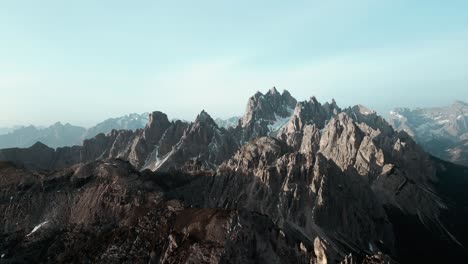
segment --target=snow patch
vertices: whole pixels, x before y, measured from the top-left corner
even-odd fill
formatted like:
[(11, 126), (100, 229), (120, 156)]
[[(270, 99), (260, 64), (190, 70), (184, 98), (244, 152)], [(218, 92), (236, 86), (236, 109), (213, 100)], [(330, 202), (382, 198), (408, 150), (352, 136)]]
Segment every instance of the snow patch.
[(211, 141), (208, 146), (209, 151), (210, 155), (212, 154), (216, 155), (216, 153), (220, 148), (217, 142), (217, 140), (215, 136), (214, 135)]
[(372, 244), (372, 243), (369, 242), (368, 244), (369, 246), (369, 250), (372, 252), (374, 252), (374, 248)]
[(438, 124), (445, 124), (451, 122), (449, 120), (445, 119), (443, 120), (437, 121)]
[(287, 111), (288, 111), (288, 115), (286, 117), (282, 117), (278, 115), (275, 112), (275, 120), (277, 120), (267, 126), (270, 132), (274, 132), (278, 131), (285, 126), (286, 126), (294, 112), (294, 109), (290, 108), (288, 108)]
[(400, 114), (399, 113), (394, 111), (390, 111), (390, 115), (397, 117), (399, 119), (403, 119), (404, 117)]
[(275, 117), (276, 121), (269, 125), (268, 126), (269, 131), (277, 131), (281, 129), (283, 127), (289, 122), (290, 118), (291, 117), (281, 117), (275, 114)]
[(27, 237), (31, 235), (37, 231), (42, 227), (48, 223), (50, 221), (47, 221), (43, 222), (33, 228), (33, 229), (30, 233), (26, 235)]
[(157, 158), (157, 160), (152, 167), (152, 171), (155, 171), (161, 167), (175, 152), (175, 150), (177, 146), (177, 144), (175, 148), (174, 146), (173, 149), (162, 158), (164, 159), (161, 159)]

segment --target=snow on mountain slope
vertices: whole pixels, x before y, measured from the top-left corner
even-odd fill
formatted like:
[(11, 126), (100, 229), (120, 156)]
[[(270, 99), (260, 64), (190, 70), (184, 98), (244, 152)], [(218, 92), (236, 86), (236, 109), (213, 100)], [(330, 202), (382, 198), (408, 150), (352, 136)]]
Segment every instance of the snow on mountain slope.
[(399, 108), (395, 109), (389, 113), (388, 121), (395, 129), (407, 132), (411, 136), (420, 144), (424, 147), (424, 149), (433, 155), (443, 159), (449, 160), (456, 163), (468, 165), (467, 163), (461, 161), (468, 158), (463, 156), (467, 151), (464, 142), (468, 137), (468, 104), (460, 101), (458, 101), (449, 106), (430, 108), (419, 108), (412, 110), (405, 108)]

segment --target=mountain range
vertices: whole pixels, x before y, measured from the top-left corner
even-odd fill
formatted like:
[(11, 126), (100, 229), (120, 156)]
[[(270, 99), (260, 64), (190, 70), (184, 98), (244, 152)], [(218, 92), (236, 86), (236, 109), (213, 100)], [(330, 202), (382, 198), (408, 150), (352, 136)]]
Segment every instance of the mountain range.
[(0, 219), (0, 254), (3, 262), (150, 263), (453, 263), (465, 263), (468, 258), (468, 195), (468, 168), (439, 159), (428, 154), (407, 132), (395, 130), (385, 119), (366, 107), (359, 105), (341, 109), (334, 100), (321, 104), (315, 97), (299, 102), (286, 91), (280, 92), (273, 88), (266, 93), (258, 92), (248, 99), (245, 113), (238, 121), (220, 127), (207, 112), (201, 111), (193, 122), (169, 120), (166, 114), (156, 111), (151, 113), (144, 128), (132, 130), (116, 130), (87, 139), (79, 146), (52, 148), (39, 142), (28, 148), (0, 149), (0, 210), (4, 212)]
[(406, 108), (397, 108), (390, 112), (389, 118), (389, 122), (395, 129), (405, 131), (415, 139), (426, 151), (439, 158), (463, 165), (468, 166), (468, 104), (462, 101), (458, 101), (447, 107), (423, 108), (418, 108), (413, 110)]
[(10, 133), (20, 128), (23, 128), (23, 126), (16, 126), (12, 127), (0, 127), (0, 135), (2, 135)]
[[(413, 110), (406, 108), (396, 108), (390, 112), (386, 120), (397, 130), (406, 132), (429, 153), (441, 159), (468, 166), (468, 104), (458, 100), (449, 107), (419, 108)], [(24, 126), (17, 126), (9, 128), (0, 128), (0, 149), (17, 147), (22, 148), (29, 147), (39, 142), (53, 148), (78, 145), (82, 144), (83, 140), (92, 138), (101, 133), (107, 134), (114, 130), (136, 130), (145, 127), (148, 120), (148, 113), (142, 114), (131, 114), (117, 118), (110, 118), (88, 129), (78, 126), (58, 122), (48, 127)], [(268, 130), (278, 131), (273, 127), (280, 127), (287, 122), (294, 107), (294, 97), (290, 104), (285, 106), (282, 113), (278, 114), (273, 110), (265, 110), (265, 120), (275, 120), (275, 122), (263, 127), (264, 131)], [(236, 127), (240, 121), (244, 125), (244, 117), (234, 116), (226, 119), (217, 118), (214, 120), (218, 127), (227, 129)], [(258, 107), (270, 107), (258, 102)], [(258, 119), (257, 129), (263, 129)], [(246, 112), (256, 112), (246, 108)]]
[(135, 130), (144, 127), (148, 119), (148, 113), (142, 114), (131, 114), (116, 118), (110, 118), (88, 129), (79, 126), (75, 126), (68, 123), (64, 124), (58, 122), (48, 127), (24, 126), (19, 126), (12, 128), (6, 128), (0, 129), (0, 148), (22, 147), (21, 148), (29, 147), (39, 141), (53, 148), (77, 145), (81, 145), (83, 140), (91, 138), (101, 133), (107, 134), (114, 129), (120, 130), (121, 129)]

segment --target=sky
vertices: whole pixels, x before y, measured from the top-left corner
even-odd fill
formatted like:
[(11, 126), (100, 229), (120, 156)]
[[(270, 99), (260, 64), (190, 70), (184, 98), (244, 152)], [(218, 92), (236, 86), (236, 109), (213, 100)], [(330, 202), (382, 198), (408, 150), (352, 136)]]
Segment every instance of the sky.
[(48, 125), (60, 121), (89, 127), (107, 118), (158, 110), (167, 113), (169, 117), (191, 120), (203, 109), (215, 117), (225, 118), (243, 114), (247, 100), (257, 91), (267, 92), (273, 85), (279, 90), (287, 89), (297, 100), (306, 100), (313, 95), (323, 102), (335, 99), (341, 107), (362, 104), (384, 115), (394, 107), (423, 107), (449, 105), (456, 100), (468, 101), (468, 0), (436, 1), (381, 0), (279, 1), (223, 1), (219, 0), (175, 1), (82, 0), (78, 1), (48, 0), (5, 0), (0, 2), (0, 127), (19, 125)]

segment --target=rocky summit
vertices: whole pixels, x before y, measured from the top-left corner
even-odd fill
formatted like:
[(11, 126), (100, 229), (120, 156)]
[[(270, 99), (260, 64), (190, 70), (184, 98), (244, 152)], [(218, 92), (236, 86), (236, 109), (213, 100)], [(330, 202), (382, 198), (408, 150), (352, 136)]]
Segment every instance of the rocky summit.
[(0, 150), (0, 208), (2, 212), (0, 238), (0, 263), (310, 263), (464, 263), (468, 261), (468, 168), (430, 156), (406, 131), (398, 131), (373, 111), (361, 105), (341, 109), (334, 100), (322, 104), (314, 97), (300, 103), (286, 91), (280, 92), (273, 88), (265, 94), (258, 92), (248, 100), (245, 114), (234, 125), (219, 126), (206, 111), (201, 111), (193, 122), (169, 121), (166, 114), (157, 111), (150, 114), (146, 126), (136, 130), (115, 130), (84, 141), (83, 145), (53, 149), (39, 142), (26, 149), (14, 148)]

